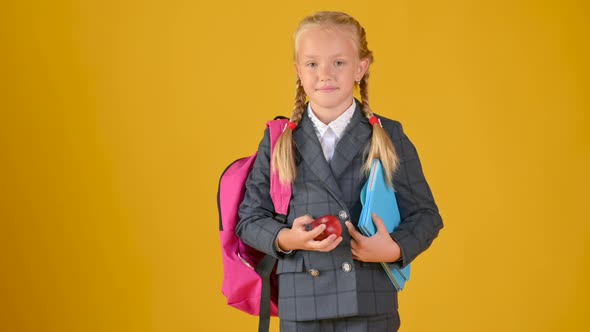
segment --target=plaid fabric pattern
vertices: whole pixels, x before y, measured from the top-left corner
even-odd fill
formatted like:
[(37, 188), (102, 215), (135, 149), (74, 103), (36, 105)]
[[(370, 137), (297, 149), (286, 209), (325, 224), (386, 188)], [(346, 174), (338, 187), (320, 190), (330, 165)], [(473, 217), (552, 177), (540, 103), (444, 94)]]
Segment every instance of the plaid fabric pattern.
[(399, 314), (396, 312), (392, 314), (388, 314), (364, 317), (362, 316), (341, 318), (313, 321), (305, 321), (301, 322), (281, 320), (280, 325), (281, 332), (394, 332), (398, 331), (401, 324)]
[[(302, 321), (332, 319), (336, 317), (390, 315), (397, 312), (397, 293), (379, 264), (354, 261), (351, 256), (350, 237), (345, 227), (343, 231), (343, 241), (333, 252), (296, 251), (288, 255), (279, 254), (273, 244), (281, 228), (290, 226), (295, 218), (307, 214), (316, 217), (328, 214), (340, 216), (342, 221), (350, 219), (353, 224), (357, 224), (361, 209), (360, 191), (367, 177), (361, 173), (373, 127), (363, 118), (359, 102), (351, 120), (335, 149), (334, 155), (330, 162), (326, 161), (319, 141), (309, 118), (305, 116), (293, 134), (298, 172), (292, 188), (293, 192), (286, 226), (273, 220), (273, 209), (269, 194), (269, 139), (267, 131), (259, 147), (258, 157), (247, 182), (247, 191), (239, 211), (241, 220), (236, 229), (237, 235), (247, 244), (261, 251), (279, 258), (277, 273), (279, 277), (279, 317), (288, 321)], [(381, 117), (382, 124), (390, 136), (400, 159), (400, 167), (394, 176), (394, 181), (402, 222), (397, 230), (390, 235), (401, 246), (403, 265), (409, 264), (423, 251), (428, 248), (443, 226), (442, 221), (428, 185), (424, 177), (415, 147), (404, 133), (399, 122)]]

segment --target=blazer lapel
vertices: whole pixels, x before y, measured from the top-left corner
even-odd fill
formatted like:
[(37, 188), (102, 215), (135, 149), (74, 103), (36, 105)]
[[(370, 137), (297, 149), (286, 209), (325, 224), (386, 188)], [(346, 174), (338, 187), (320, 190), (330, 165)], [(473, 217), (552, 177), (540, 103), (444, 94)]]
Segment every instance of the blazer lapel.
[(351, 166), (353, 158), (355, 158), (361, 149), (365, 148), (372, 134), (372, 129), (367, 119), (363, 115), (359, 101), (355, 101), (357, 106), (349, 124), (348, 125), (343, 134), (335, 149), (333, 157), (330, 164), (334, 178), (338, 179), (347, 168)]
[(342, 193), (338, 185), (330, 167), (324, 156), (321, 146), (314, 129), (313, 124), (306, 114), (304, 114), (300, 123), (296, 130), (293, 133), (293, 138), (295, 145), (303, 160), (305, 162), (312, 172), (316, 174), (318, 178), (322, 180), (332, 195), (336, 199), (342, 204)]

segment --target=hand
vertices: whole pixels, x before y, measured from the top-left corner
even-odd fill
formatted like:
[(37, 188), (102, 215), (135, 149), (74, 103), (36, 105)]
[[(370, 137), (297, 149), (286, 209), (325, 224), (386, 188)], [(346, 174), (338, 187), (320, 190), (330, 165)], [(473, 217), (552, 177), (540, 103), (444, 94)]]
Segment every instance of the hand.
[(345, 223), (352, 238), (351, 241), (352, 255), (354, 259), (365, 262), (394, 262), (401, 258), (401, 250), (399, 246), (391, 237), (381, 218), (374, 214), (373, 213), (372, 218), (377, 230), (376, 234), (370, 237), (366, 237), (356, 230), (353, 224), (349, 220)]
[(298, 250), (306, 250), (328, 252), (337, 247), (342, 240), (341, 236), (337, 238), (336, 235), (332, 234), (320, 242), (313, 239), (325, 230), (326, 226), (323, 224), (309, 231), (306, 230), (306, 225), (311, 224), (314, 220), (310, 215), (305, 215), (295, 219), (291, 228), (286, 228), (280, 231), (277, 237), (279, 246), (283, 251)]

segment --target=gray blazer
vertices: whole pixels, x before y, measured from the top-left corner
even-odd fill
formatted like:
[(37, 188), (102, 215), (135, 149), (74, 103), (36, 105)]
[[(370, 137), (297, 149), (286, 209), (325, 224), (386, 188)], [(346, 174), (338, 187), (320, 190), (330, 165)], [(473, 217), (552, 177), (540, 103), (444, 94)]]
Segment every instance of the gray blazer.
[[(293, 133), (296, 152), (297, 176), (293, 184), (292, 193), (286, 225), (273, 220), (273, 207), (269, 193), (269, 156), (270, 146), (268, 130), (259, 146), (258, 155), (253, 169), (247, 180), (245, 197), (239, 209), (240, 221), (235, 232), (246, 244), (278, 259), (277, 272), (279, 284), (279, 318), (292, 321), (301, 321), (353, 316), (366, 316), (395, 312), (397, 308), (397, 293), (379, 263), (366, 263), (352, 260), (350, 244), (350, 236), (343, 224), (343, 240), (333, 252), (298, 251), (285, 255), (278, 253), (274, 245), (277, 234), (284, 227), (290, 227), (295, 218), (307, 214), (315, 217), (330, 214), (339, 216), (342, 222), (350, 219), (356, 226), (361, 212), (360, 191), (367, 178), (361, 171), (372, 134), (372, 127), (361, 112), (360, 103), (356, 101), (357, 106), (353, 116), (335, 150), (332, 160), (327, 163), (310, 119), (305, 115)], [(391, 235), (401, 248), (403, 266), (411, 263), (422, 251), (426, 250), (437, 236), (443, 224), (429, 187), (425, 179), (415, 147), (404, 133), (400, 123), (378, 116), (391, 139), (400, 160), (400, 166), (393, 179), (402, 221), (400, 225)]]

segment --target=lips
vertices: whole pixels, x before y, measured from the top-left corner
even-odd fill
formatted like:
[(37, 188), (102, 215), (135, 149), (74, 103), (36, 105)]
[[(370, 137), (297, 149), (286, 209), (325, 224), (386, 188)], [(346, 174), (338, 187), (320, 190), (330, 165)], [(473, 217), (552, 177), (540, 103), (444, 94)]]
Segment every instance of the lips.
[(324, 92), (330, 92), (334, 91), (338, 89), (337, 87), (333, 87), (329, 86), (330, 87), (326, 87), (318, 88), (317, 91)]

